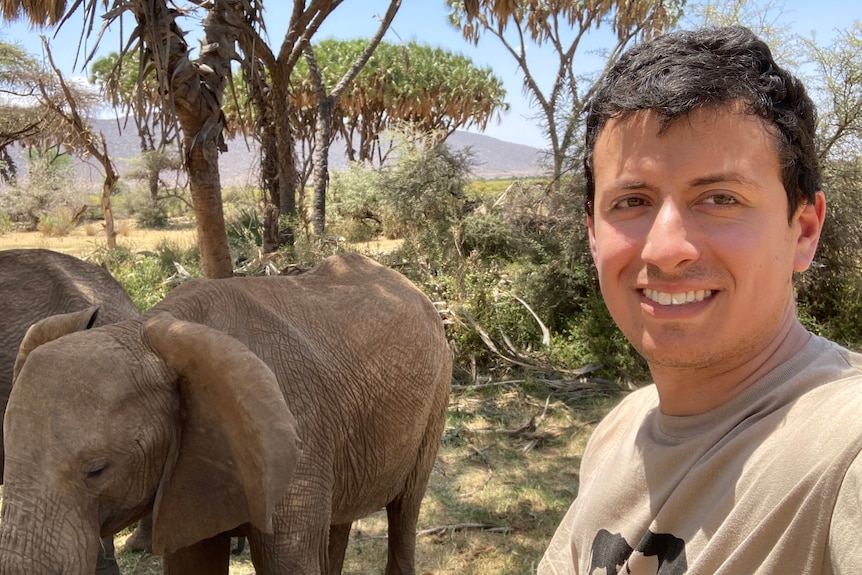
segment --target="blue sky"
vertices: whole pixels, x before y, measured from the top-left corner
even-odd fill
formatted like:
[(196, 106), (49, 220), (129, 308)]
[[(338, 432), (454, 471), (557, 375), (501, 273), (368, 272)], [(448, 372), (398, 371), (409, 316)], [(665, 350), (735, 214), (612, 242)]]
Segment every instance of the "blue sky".
[[(460, 53), (470, 58), (478, 67), (490, 67), (503, 81), (511, 109), (503, 115), (499, 124), (492, 122), (484, 133), (502, 140), (545, 148), (545, 141), (537, 121), (530, 118), (535, 112), (521, 88), (523, 78), (511, 57), (493, 37), (486, 37), (476, 47), (464, 41), (459, 32), (448, 24), (444, 0), (405, 0), (385, 38), (392, 43), (412, 40)], [(855, 20), (862, 20), (862, 3), (858, 0), (832, 0), (821, 2), (806, 0), (785, 0), (780, 21), (790, 24), (796, 32), (807, 36), (813, 30), (824, 44), (833, 34), (835, 29), (849, 27)], [(347, 39), (371, 36), (379, 25), (378, 16), (384, 15), (389, 0), (346, 0), (328, 17), (316, 40), (331, 37)], [(68, 76), (84, 74), (74, 66), (76, 49), (81, 28), (80, 21), (74, 17), (51, 43), (55, 61)], [(8, 42), (17, 42), (36, 56), (42, 53), (39, 31), (31, 31), (25, 23), (0, 24), (0, 38)], [(265, 18), (272, 46), (278, 46), (284, 34), (292, 2), (276, 0), (270, 2)], [(547, 90), (556, 71), (553, 60), (536, 51), (529, 63), (543, 90)], [(579, 68), (586, 73), (599, 67), (601, 60), (583, 50), (579, 52)], [(589, 50), (599, 49), (608, 44), (600, 33), (592, 37), (584, 47)], [(105, 52), (118, 49), (118, 39), (115, 35), (104, 39), (102, 48)]]

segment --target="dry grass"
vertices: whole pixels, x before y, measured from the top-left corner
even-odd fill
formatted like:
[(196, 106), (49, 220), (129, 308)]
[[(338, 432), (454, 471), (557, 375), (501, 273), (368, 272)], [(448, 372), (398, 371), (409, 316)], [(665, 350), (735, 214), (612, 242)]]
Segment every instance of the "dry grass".
[[(77, 226), (65, 235), (47, 235), (39, 231), (27, 232), (17, 231), (0, 234), (0, 249), (28, 249), (37, 248), (50, 249), (79, 257), (83, 257), (105, 248), (107, 244), (106, 232), (101, 221)], [(196, 243), (196, 233), (193, 222), (187, 221), (179, 221), (164, 229), (156, 230), (138, 228), (134, 220), (126, 219), (115, 221), (118, 245), (124, 246), (136, 251), (153, 249), (161, 240), (166, 240), (181, 248), (190, 247)]]

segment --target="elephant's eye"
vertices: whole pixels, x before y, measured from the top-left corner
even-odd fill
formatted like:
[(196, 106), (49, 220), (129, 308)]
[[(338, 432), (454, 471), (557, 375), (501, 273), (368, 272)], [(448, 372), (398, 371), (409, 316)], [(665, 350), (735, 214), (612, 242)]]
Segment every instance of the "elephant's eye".
[(87, 480), (92, 480), (97, 479), (102, 476), (108, 465), (106, 461), (96, 461), (89, 466), (85, 470), (85, 475)]

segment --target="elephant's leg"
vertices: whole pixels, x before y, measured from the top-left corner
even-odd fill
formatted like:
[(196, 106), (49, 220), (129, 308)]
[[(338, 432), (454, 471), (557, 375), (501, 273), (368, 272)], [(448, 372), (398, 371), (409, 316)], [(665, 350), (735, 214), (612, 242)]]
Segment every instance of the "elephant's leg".
[(248, 529), (247, 536), (251, 558), (257, 575), (328, 575), (333, 572), (329, 567), (328, 559), (330, 526), (328, 515), (305, 513), (273, 517), (274, 533), (264, 533), (254, 528)]
[(124, 549), (128, 551), (152, 553), (152, 515), (150, 514), (139, 520), (135, 530), (125, 543)]
[(97, 558), (96, 575), (121, 575), (115, 556), (113, 537), (109, 536), (102, 539)]
[(229, 571), (231, 537), (229, 533), (223, 533), (212, 538), (197, 543), (188, 547), (180, 549), (172, 553), (165, 553), (163, 564), (163, 575), (228, 575)]
[(352, 524), (347, 522), (346, 524), (334, 525), (330, 526), (328, 550), (329, 568), (329, 575), (340, 575), (341, 573)]
[(400, 495), (386, 506), (388, 521), (388, 556), (385, 575), (414, 575), (415, 571), (414, 561), (416, 540), (416, 528), (424, 489), (417, 494), (412, 490)]
[(246, 537), (241, 534), (236, 536), (236, 547), (233, 548), (231, 552), (232, 555), (241, 555), (245, 548)]

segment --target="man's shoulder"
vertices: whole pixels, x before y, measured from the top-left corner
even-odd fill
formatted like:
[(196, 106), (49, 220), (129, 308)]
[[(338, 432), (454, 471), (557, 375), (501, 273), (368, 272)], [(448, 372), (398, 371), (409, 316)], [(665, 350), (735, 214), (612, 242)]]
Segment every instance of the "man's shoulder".
[(816, 338), (815, 345), (817, 352), (817, 358), (798, 373), (797, 378), (811, 382), (803, 387), (809, 390), (799, 396), (798, 402), (821, 405), (825, 402), (834, 404), (838, 407), (845, 405), (851, 409), (862, 404), (862, 354), (850, 350), (834, 342), (821, 338)]
[(806, 351), (810, 351), (815, 357), (808, 368), (818, 370), (828, 370), (832, 372), (831, 377), (826, 377), (827, 381), (854, 378), (862, 378), (862, 353), (850, 349), (835, 342), (818, 336), (812, 336), (812, 340), (806, 347)]

